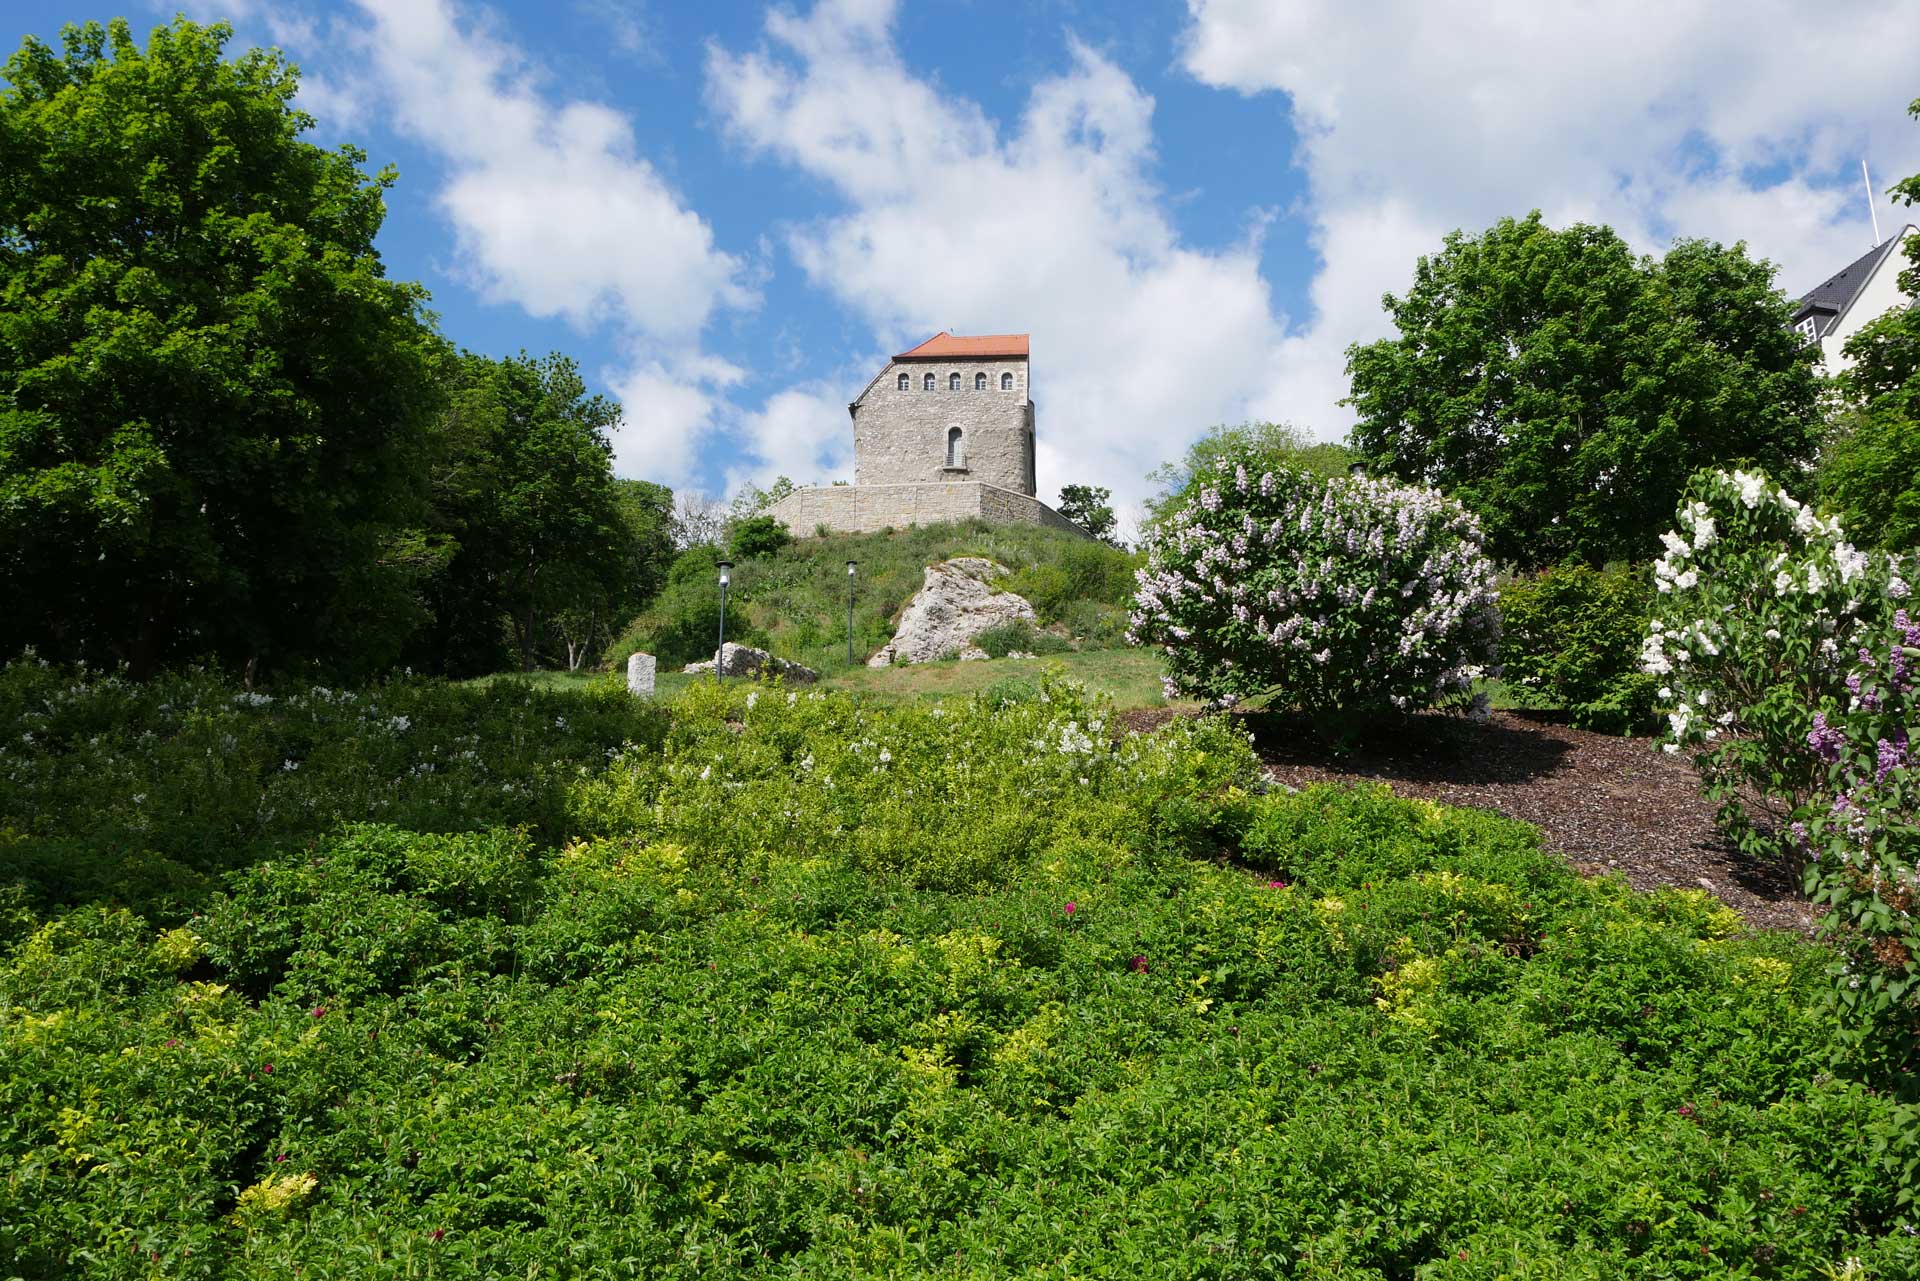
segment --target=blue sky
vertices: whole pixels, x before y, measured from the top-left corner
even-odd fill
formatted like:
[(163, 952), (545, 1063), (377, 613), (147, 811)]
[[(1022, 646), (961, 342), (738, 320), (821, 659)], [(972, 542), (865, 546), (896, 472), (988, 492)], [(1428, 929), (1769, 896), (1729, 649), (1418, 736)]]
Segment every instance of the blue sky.
[[(1032, 332), (1043, 497), (1074, 480), (1107, 484), (1130, 510), (1149, 470), (1214, 422), (1281, 418), (1323, 438), (1345, 431), (1343, 349), (1386, 332), (1378, 302), (1447, 231), (1540, 207), (1552, 221), (1606, 220), (1647, 252), (1682, 234), (1749, 242), (1797, 293), (1869, 246), (1861, 158), (1881, 187), (1920, 168), (1920, 127), (1904, 111), (1919, 91), (1920, 6), (1890, 0), (1853, 6), (1844, 24), (1797, 0), (1592, 5), (1234, 0), (991, 3), (975, 0), (666, 3), (662, 0), (185, 0), (187, 13), (234, 22), (237, 44), (277, 44), (298, 64), (319, 142), (353, 141), (400, 171), (381, 245), (391, 274), (425, 283), (450, 338), (480, 352), (565, 350), (629, 410), (616, 443), (620, 470), (716, 494), (784, 472), (805, 483), (851, 474), (845, 405), (892, 352), (937, 332)], [(59, 0), (12, 0), (13, 38), (112, 13)], [(177, 7), (142, 0), (127, 15), (143, 30)], [(1881, 199), (1884, 231), (1904, 220)]]

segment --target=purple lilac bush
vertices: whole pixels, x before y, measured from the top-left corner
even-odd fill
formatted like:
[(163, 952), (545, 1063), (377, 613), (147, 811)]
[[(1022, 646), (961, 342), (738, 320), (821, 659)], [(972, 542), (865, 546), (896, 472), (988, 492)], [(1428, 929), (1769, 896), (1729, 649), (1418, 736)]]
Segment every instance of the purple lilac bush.
[(1128, 639), (1165, 648), (1170, 693), (1226, 702), (1274, 692), (1330, 729), (1351, 731), (1375, 715), (1472, 701), (1475, 679), (1493, 673), (1499, 630), (1494, 574), (1476, 517), (1436, 491), (1361, 477), (1326, 478), (1292, 470), (1257, 471), (1252, 454), (1230, 451), (1200, 475), (1148, 532)]
[(1664, 751), (1690, 753), (1709, 796), (1720, 802), (1723, 829), (1749, 852), (1801, 862), (1807, 895), (1827, 909), (1820, 924), (1842, 952), (1834, 968), (1843, 1005), (1900, 1028), (1920, 1022), (1920, 934), (1913, 915), (1920, 893), (1920, 802), (1912, 751), (1920, 650), (1911, 585), (1920, 575), (1914, 559), (1865, 552), (1850, 545), (1838, 521), (1820, 515), (1758, 473), (1719, 471), (1697, 475), (1684, 497), (1655, 571), (1658, 592), (1642, 655), (1644, 669), (1664, 680), (1659, 693), (1670, 728)]

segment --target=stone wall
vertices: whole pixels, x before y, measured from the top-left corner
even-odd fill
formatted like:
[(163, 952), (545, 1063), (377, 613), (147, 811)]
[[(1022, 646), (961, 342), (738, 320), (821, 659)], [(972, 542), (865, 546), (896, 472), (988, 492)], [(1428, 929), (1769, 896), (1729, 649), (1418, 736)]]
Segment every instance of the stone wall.
[[(1022, 358), (959, 362), (919, 360), (891, 362), (854, 403), (855, 479), (858, 486), (923, 483), (984, 483), (1029, 496), (1036, 492), (1033, 445), (1034, 415), (1028, 387), (1028, 362)], [(950, 428), (961, 429), (962, 466), (947, 467), (947, 445)], [(987, 388), (975, 391), (976, 374), (986, 374)], [(1012, 389), (1001, 390), (1002, 374), (1012, 374)], [(924, 377), (934, 376), (935, 390), (924, 390)], [(953, 374), (960, 375), (960, 390), (949, 390)], [(904, 373), (909, 387), (902, 391), (897, 383)]]
[(768, 509), (768, 513), (785, 524), (796, 537), (812, 536), (822, 524), (834, 532), (872, 532), (979, 518), (998, 523), (1034, 523), (1085, 535), (1085, 531), (1034, 497), (995, 485), (971, 481), (801, 488)]

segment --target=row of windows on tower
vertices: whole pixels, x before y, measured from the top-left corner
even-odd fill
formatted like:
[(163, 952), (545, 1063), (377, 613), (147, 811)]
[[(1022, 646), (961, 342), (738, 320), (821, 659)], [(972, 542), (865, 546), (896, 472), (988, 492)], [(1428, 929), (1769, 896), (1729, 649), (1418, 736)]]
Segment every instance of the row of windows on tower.
[[(977, 372), (974, 377), (974, 390), (983, 391), (989, 388), (988, 375), (984, 372)], [(930, 372), (922, 377), (922, 390), (931, 392), (937, 389), (937, 376)], [(962, 387), (962, 374), (955, 372), (948, 375), (948, 390), (959, 391)], [(1003, 372), (1000, 377), (1000, 389), (1004, 391), (1013, 390), (1014, 380), (1011, 372)], [(910, 375), (903, 372), (898, 375), (897, 386), (899, 391), (909, 391), (911, 386)]]

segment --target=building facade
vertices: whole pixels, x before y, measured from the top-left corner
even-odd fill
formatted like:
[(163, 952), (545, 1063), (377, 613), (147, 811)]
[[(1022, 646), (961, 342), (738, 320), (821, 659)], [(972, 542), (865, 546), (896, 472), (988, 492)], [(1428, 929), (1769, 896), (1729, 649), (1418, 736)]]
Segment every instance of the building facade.
[(1915, 300), (1901, 290), (1898, 278), (1909, 262), (1902, 250), (1908, 238), (1917, 232), (1911, 223), (1799, 299), (1792, 323), (1804, 344), (1818, 344), (1822, 369), (1829, 374), (1839, 374), (1853, 363), (1843, 353), (1846, 341), (1864, 326), (1895, 308), (1913, 306)]
[(770, 512), (801, 537), (819, 531), (862, 532), (972, 518), (1044, 524), (1084, 533), (1037, 498), (1035, 408), (1031, 395), (1028, 334), (959, 336), (944, 332), (891, 359), (848, 407), (854, 430), (855, 484), (800, 489), (771, 508)]

